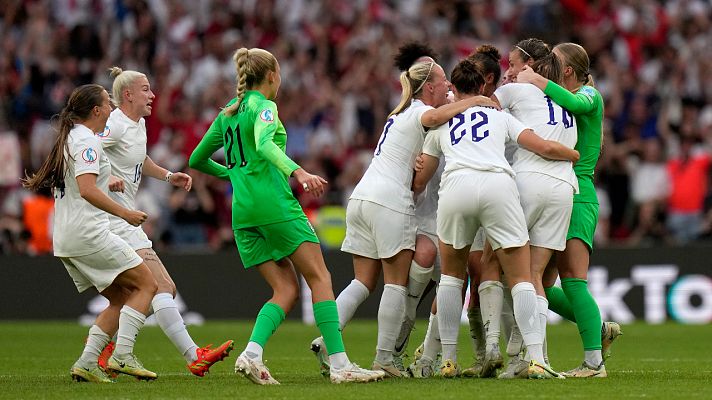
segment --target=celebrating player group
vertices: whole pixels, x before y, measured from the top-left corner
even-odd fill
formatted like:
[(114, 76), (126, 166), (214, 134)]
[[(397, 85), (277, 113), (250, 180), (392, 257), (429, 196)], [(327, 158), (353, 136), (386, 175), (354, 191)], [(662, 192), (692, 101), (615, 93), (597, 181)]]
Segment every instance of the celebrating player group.
[[(354, 278), (335, 298), (330, 275), (316, 235), (289, 184), (290, 176), (311, 196), (324, 195), (328, 181), (303, 169), (286, 155), (287, 132), (279, 117), (276, 101), (281, 83), (280, 62), (268, 50), (240, 48), (233, 55), (236, 73), (235, 97), (221, 110), (190, 157), (189, 167), (232, 183), (232, 226), (243, 268), (257, 270), (274, 292), (259, 311), (249, 340), (235, 362), (235, 372), (260, 385), (280, 384), (262, 360), (265, 346), (299, 298), (298, 272), (312, 291), (314, 317), (320, 335), (310, 343), (321, 373), (334, 383), (379, 381), (388, 378), (466, 377), (552, 379), (606, 377), (605, 359), (612, 342), (622, 332), (615, 322), (602, 322), (599, 309), (587, 286), (587, 274), (599, 209), (592, 176), (602, 147), (603, 98), (595, 88), (586, 51), (574, 42), (551, 46), (538, 39), (524, 39), (509, 51), (509, 67), (502, 78), (499, 50), (483, 44), (448, 73), (438, 64), (435, 52), (424, 43), (405, 43), (393, 59), (400, 72), (401, 100), (388, 117), (369, 166), (347, 202), (345, 238), (341, 250), (352, 255)], [(168, 171), (146, 156), (146, 117), (150, 115), (154, 98), (147, 75), (114, 67), (112, 96), (98, 84), (75, 88), (57, 119), (58, 133), (52, 152), (38, 171), (22, 181), (32, 190), (51, 186), (55, 196), (54, 250), (80, 292), (93, 287), (110, 302), (89, 330), (84, 350), (69, 372), (74, 380), (109, 384), (120, 373), (147, 380), (159, 377), (141, 363), (132, 350), (138, 334), (150, 312), (186, 362), (189, 372), (203, 377), (211, 366), (227, 357), (235, 344), (231, 339), (216, 347), (198, 347), (187, 331), (175, 301), (176, 286), (141, 226), (148, 216), (136, 208), (135, 195), (144, 174), (189, 192), (193, 179), (186, 173)], [(367, 370), (349, 360), (341, 332), (378, 283), (382, 271), (384, 286), (378, 313), (378, 333), (374, 361)], [(546, 330), (548, 309), (577, 324), (583, 344), (583, 363), (558, 373), (547, 356)], [(413, 363), (404, 366), (403, 360), (420, 299), (433, 286), (437, 290), (424, 342), (417, 347)], [(476, 362), (463, 370), (457, 361), (458, 333), (467, 283), (471, 294), (467, 309)], [(210, 159), (217, 150), (224, 150), (224, 164)], [(507, 366), (499, 346), (502, 334), (508, 357)]]

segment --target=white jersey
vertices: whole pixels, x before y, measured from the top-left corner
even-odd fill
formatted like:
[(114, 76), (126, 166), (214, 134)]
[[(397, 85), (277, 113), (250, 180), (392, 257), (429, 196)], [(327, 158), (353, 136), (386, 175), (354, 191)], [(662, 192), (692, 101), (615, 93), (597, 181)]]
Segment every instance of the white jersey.
[(416, 221), (418, 226), (418, 230), (433, 235), (437, 236), (437, 225), (436, 220), (437, 208), (439, 197), (438, 193), (442, 174), (445, 164), (444, 160), (441, 157), (439, 164), (434, 174), (424, 190), (416, 199), (415, 210)]
[(490, 108), (476, 106), (468, 109), (430, 133), (425, 140), (422, 152), (436, 157), (445, 156), (445, 166), (442, 178), (444, 182), (448, 175), (455, 171), (462, 169), (470, 169), (495, 172), (505, 172), (514, 178), (514, 172), (505, 157), (505, 142), (510, 141), (517, 142), (518, 137), (527, 127), (520, 122), (510, 114)]
[(349, 198), (373, 202), (398, 212), (414, 215), (414, 201), (412, 187), (415, 159), (420, 152), (427, 132), (421, 122), (422, 114), (433, 108), (418, 100), (413, 100), (410, 106), (402, 112), (389, 118), (374, 152), (374, 156), (368, 168)]
[[(141, 181), (143, 165), (147, 155), (146, 150), (147, 138), (145, 121), (142, 117), (138, 122), (133, 121), (118, 108), (111, 112), (105, 131), (99, 134), (104, 150), (110, 161), (112, 175), (124, 181), (124, 192), (111, 192), (109, 197), (128, 209), (135, 209), (135, 198)], [(111, 216), (115, 219), (124, 220)]]
[[(535, 133), (544, 139), (558, 142), (569, 148), (574, 148), (577, 141), (577, 130), (574, 117), (571, 113), (554, 102), (534, 85), (521, 83), (512, 83), (499, 87), (494, 93), (503, 109), (507, 110), (520, 121), (533, 129)], [(578, 193), (578, 181), (573, 170), (573, 164), (569, 161), (554, 161), (545, 159), (526, 149), (519, 147), (514, 154), (513, 168), (515, 172), (534, 172), (544, 174), (569, 183)]]
[(111, 167), (108, 159), (103, 151), (100, 141), (90, 129), (80, 124), (75, 124), (67, 137), (67, 148), (64, 153), (66, 169), (64, 180), (65, 188), (54, 188), (55, 206), (53, 229), (53, 243), (54, 255), (60, 257), (76, 257), (95, 253), (108, 245), (107, 241), (109, 234), (109, 222), (107, 213), (95, 207), (81, 197), (76, 177), (87, 173), (97, 175), (96, 186), (104, 192), (108, 192), (108, 184)]

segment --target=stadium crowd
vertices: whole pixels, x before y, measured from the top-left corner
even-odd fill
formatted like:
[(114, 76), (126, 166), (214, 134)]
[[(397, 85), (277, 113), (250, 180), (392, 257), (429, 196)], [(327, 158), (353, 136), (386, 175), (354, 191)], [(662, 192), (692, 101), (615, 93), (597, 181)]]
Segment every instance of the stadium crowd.
[(187, 168), (187, 159), (221, 108), (234, 96), (234, 67), (231, 55), (239, 46), (268, 48), (281, 62), (283, 81), (277, 104), (289, 135), (287, 154), (311, 172), (327, 177), (330, 194), (316, 201), (303, 195), (301, 187), (292, 188), (316, 222), (327, 204), (342, 208), (368, 164), (389, 111), (398, 100), (400, 89), (392, 58), (398, 46), (408, 40), (427, 41), (438, 53), (446, 72), (481, 43), (494, 44), (505, 57), (501, 61), (504, 70), (512, 43), (533, 36), (554, 44), (565, 40), (580, 43), (592, 58), (594, 80), (605, 100), (604, 144), (596, 175), (601, 212), (596, 245), (646, 245), (664, 243), (709, 242), (712, 235), (712, 191), (709, 184), (712, 155), (712, 85), (712, 56), (712, 8), (708, 1), (600, 0), (523, 1), (323, 0), (221, 0), (211, 1), (165, 0), (9, 0), (0, 5), (0, 237), (0, 253), (51, 254), (51, 194), (35, 195), (21, 188), (19, 178), (41, 165), (54, 141), (49, 119), (61, 109), (73, 88), (92, 81), (110, 87), (108, 68), (114, 65), (147, 73), (156, 96), (151, 117), (147, 118), (149, 156), (173, 171), (188, 171), (195, 180), (189, 194), (156, 180), (144, 180), (137, 202), (151, 217), (143, 226), (157, 248), (203, 250), (233, 246), (230, 213), (230, 184)]

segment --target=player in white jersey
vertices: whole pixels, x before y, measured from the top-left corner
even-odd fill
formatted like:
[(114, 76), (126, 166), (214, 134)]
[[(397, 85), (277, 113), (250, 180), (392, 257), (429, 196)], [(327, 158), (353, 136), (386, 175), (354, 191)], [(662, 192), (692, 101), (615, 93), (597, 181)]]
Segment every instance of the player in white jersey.
[(133, 354), (135, 339), (144, 323), (151, 299), (156, 291), (156, 284), (147, 266), (126, 242), (109, 230), (108, 213), (121, 218), (131, 225), (138, 226), (146, 220), (146, 213), (124, 207), (107, 196), (111, 166), (95, 133), (103, 131), (111, 109), (108, 93), (99, 85), (84, 85), (74, 90), (59, 116), (59, 132), (51, 153), (37, 173), (23, 181), (24, 186), (33, 190), (43, 187), (54, 188), (55, 208), (53, 227), (54, 256), (59, 257), (80, 293), (92, 286), (109, 301), (109, 306), (99, 314), (89, 333), (83, 353), (71, 368), (70, 374), (74, 380), (102, 383), (113, 382), (98, 365), (99, 354), (118, 330), (116, 349), (108, 364), (111, 370), (136, 376), (141, 379), (156, 379), (156, 374), (145, 369)]
[[(505, 142), (511, 140), (547, 158), (576, 161), (579, 153), (558, 143), (541, 139), (530, 129), (510, 115), (490, 108), (472, 107), (435, 130), (426, 138), (423, 149), (424, 157), (424, 170), (416, 174), (416, 182), (421, 184), (432, 176), (441, 155), (445, 156), (445, 167), (441, 183), (437, 220), (442, 272), (437, 296), (439, 328), (443, 352), (442, 376), (453, 377), (457, 375), (456, 351), (462, 302), (461, 294), (464, 281), (466, 260), (477, 229), (483, 225), (512, 287), (515, 317), (520, 327), (532, 362), (527, 372), (532, 378), (550, 378), (559, 376), (544, 365), (541, 336), (536, 315), (536, 297), (534, 288), (530, 281), (528, 235), (512, 170), (504, 156)], [(485, 80), (473, 61), (465, 59), (456, 66), (452, 75), (456, 99), (466, 98), (480, 93)]]
[[(158, 165), (147, 155), (146, 145), (147, 141), (145, 118), (150, 115), (152, 102), (155, 97), (151, 90), (149, 81), (144, 74), (136, 71), (123, 71), (117, 67), (113, 67), (110, 74), (114, 79), (112, 93), (118, 108), (111, 113), (104, 130), (100, 135), (103, 148), (111, 163), (111, 173), (117, 179), (112, 186), (111, 198), (128, 209), (135, 209), (135, 197), (143, 175), (166, 181), (170, 184), (190, 191), (193, 179), (187, 174), (180, 172), (173, 173)], [(140, 227), (130, 225), (120, 218), (109, 216), (110, 228), (112, 232), (124, 239), (143, 260), (152, 273), (158, 285), (157, 293), (151, 301), (153, 312), (160, 327), (184, 358), (188, 368), (194, 375), (202, 377), (214, 363), (225, 358), (233, 347), (233, 341), (229, 340), (213, 350), (210, 346), (198, 347), (189, 334), (174, 298), (176, 294), (176, 286), (160, 259), (152, 248), (152, 243)]]
[[(403, 373), (393, 365), (393, 354), (396, 338), (401, 328), (406, 304), (408, 279), (415, 246), (416, 227), (414, 219), (414, 202), (411, 188), (415, 158), (419, 153), (428, 129), (441, 124), (473, 104), (473, 100), (446, 104), (449, 84), (442, 68), (430, 57), (411, 59), (409, 67), (400, 75), (402, 90), (401, 101), (389, 116), (377, 145), (370, 165), (349, 199), (346, 218), (347, 228), (342, 250), (353, 255), (354, 272), (355, 278), (336, 298), (341, 328), (349, 321), (357, 308), (374, 289), (383, 268), (385, 286), (378, 313), (378, 334), (377, 353), (372, 369), (385, 371), (387, 376), (404, 377)], [(316, 339), (312, 344), (312, 350), (323, 348)], [(402, 61), (402, 54), (395, 60)]]

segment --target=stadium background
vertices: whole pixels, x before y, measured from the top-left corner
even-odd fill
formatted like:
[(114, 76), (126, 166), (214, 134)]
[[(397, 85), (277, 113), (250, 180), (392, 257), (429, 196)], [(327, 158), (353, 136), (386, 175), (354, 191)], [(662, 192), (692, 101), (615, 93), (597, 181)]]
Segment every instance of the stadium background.
[[(712, 193), (709, 186), (712, 137), (712, 11), (709, 1), (587, 1), (572, 0), (426, 1), (330, 0), (322, 1), (54, 0), (12, 0), (0, 2), (0, 263), (8, 306), (0, 310), (0, 319), (73, 318), (87, 311), (88, 296), (76, 296), (59, 262), (43, 255), (51, 253), (51, 198), (25, 191), (18, 184), (23, 172), (36, 170), (54, 141), (49, 122), (75, 86), (93, 81), (110, 86), (107, 68), (114, 65), (147, 73), (156, 96), (151, 117), (147, 118), (150, 157), (173, 171), (186, 170), (186, 159), (220, 108), (234, 95), (234, 67), (230, 56), (237, 47), (266, 47), (281, 61), (283, 80), (277, 104), (289, 135), (287, 151), (304, 169), (325, 176), (330, 182), (328, 195), (316, 202), (293, 188), (323, 239), (338, 292), (351, 274), (349, 259), (335, 249), (343, 232), (343, 206), (368, 163), (387, 114), (399, 98), (399, 84), (391, 60), (398, 45), (407, 40), (425, 40), (435, 48), (446, 71), (480, 44), (489, 43), (500, 48), (504, 70), (511, 45), (526, 37), (539, 37), (548, 42), (578, 41), (591, 55), (593, 77), (606, 102), (604, 150), (596, 172), (601, 212), (594, 256), (601, 296), (620, 297), (635, 317), (656, 323), (668, 318), (697, 323), (712, 322), (712, 274), (708, 256), (712, 251)], [(190, 294), (201, 290), (205, 274), (227, 273), (239, 287), (264, 289), (266, 299), (266, 287), (254, 273), (244, 273), (236, 257), (230, 224), (230, 188), (226, 183), (191, 170), (195, 189), (188, 194), (152, 179), (144, 179), (137, 204), (151, 216), (144, 226), (184, 295), (188, 309), (192, 309)], [(24, 286), (40, 281), (50, 301), (67, 298), (63, 312), (39, 301), (29, 302)], [(200, 305), (198, 311), (209, 317), (250, 318), (257, 306), (227, 309), (216, 314), (212, 305)], [(687, 167), (685, 174), (668, 174), (668, 165), (682, 161)], [(686, 306), (692, 317), (675, 308), (674, 300)], [(371, 305), (361, 315), (375, 316)], [(625, 320), (624, 310), (611, 317)], [(234, 287), (225, 296), (241, 292)]]

